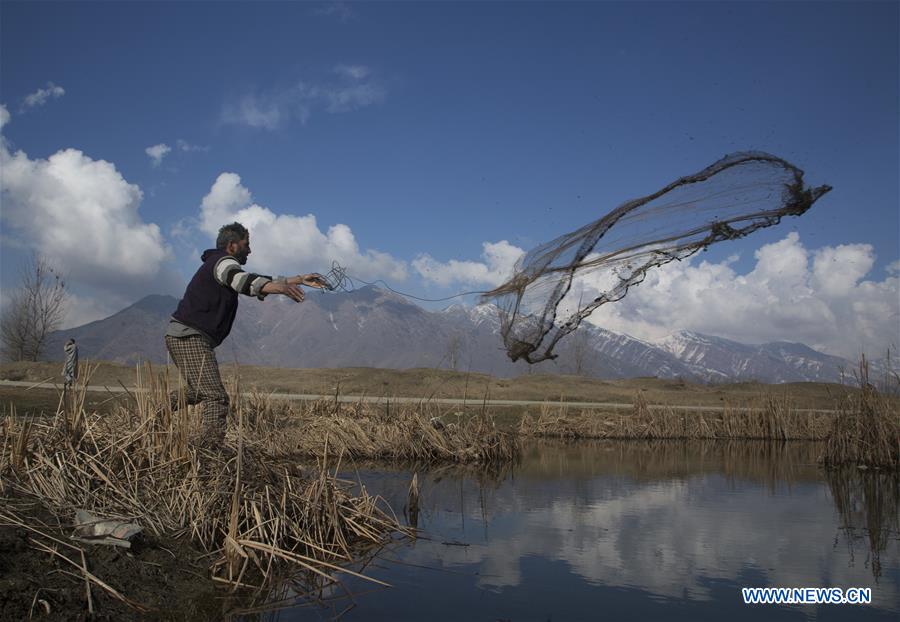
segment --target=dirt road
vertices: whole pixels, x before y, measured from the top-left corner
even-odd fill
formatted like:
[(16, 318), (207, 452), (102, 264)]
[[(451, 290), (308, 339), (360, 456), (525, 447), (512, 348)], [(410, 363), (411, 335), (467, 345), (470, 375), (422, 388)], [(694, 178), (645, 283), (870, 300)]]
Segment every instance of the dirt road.
[[(634, 404), (623, 402), (605, 402), (546, 400), (477, 399), (443, 398), (430, 398), (395, 396), (338, 395), (295, 393), (279, 393), (273, 392), (268, 394), (274, 399), (293, 401), (314, 401), (323, 399), (336, 400), (341, 403), (404, 404), (425, 403), (447, 405), (459, 405), (465, 407), (520, 407), (537, 406), (603, 410), (632, 409)], [(692, 405), (668, 405), (648, 404), (647, 408), (654, 410), (670, 409), (676, 411), (714, 412), (724, 410), (724, 406)], [(62, 384), (51, 382), (36, 383), (23, 381), (0, 380), (0, 386), (62, 391)], [(139, 389), (113, 386), (89, 385), (87, 391), (111, 394), (122, 394), (141, 390)], [(835, 413), (835, 410), (821, 409), (795, 408), (794, 412), (814, 412)], [(751, 408), (730, 406), (730, 410), (747, 411)]]

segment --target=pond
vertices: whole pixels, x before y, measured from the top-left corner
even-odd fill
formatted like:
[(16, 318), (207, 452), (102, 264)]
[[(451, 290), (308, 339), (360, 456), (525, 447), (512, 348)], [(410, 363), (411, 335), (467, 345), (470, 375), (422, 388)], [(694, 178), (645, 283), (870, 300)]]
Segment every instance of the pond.
[[(445, 620), (524, 621), (621, 619), (840, 620), (897, 619), (900, 614), (900, 533), (898, 529), (898, 478), (853, 470), (827, 473), (815, 465), (820, 446), (811, 443), (537, 442), (526, 445), (521, 462), (498, 473), (452, 468), (419, 470), (420, 510), (415, 518), (422, 537), (384, 549), (365, 569), (365, 574), (393, 585), (387, 589), (344, 574), (342, 588), (327, 591), (325, 601), (278, 612), (278, 620)], [(864, 587), (871, 588), (871, 605), (744, 605), (741, 587)], [(361, 481), (371, 493), (382, 495), (398, 513), (404, 511), (413, 470), (359, 468), (344, 475)]]

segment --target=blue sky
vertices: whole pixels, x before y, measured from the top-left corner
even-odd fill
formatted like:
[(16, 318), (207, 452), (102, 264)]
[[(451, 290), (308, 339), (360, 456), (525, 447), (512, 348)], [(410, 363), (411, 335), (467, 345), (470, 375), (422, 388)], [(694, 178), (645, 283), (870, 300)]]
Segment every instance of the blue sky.
[[(627, 199), (647, 194), (736, 150), (764, 150), (804, 168), (809, 183), (835, 186), (807, 215), (709, 251), (672, 275), (682, 291), (658, 278), (641, 293), (680, 311), (664, 313), (640, 297), (595, 318), (606, 326), (652, 340), (681, 327), (749, 341), (794, 340), (839, 353), (900, 339), (896, 277), (900, 260), (898, 2), (716, 2), (243, 3), (239, 2), (0, 3), (0, 102), (6, 110), (0, 287), (13, 288), (20, 261), (34, 248), (65, 264), (77, 299), (69, 323), (94, 319), (152, 292), (179, 295), (197, 264), (197, 251), (212, 245), (213, 221), (256, 204), (259, 226), (249, 267), (274, 273), (325, 271), (336, 258), (366, 278), (384, 278), (398, 289), (432, 297), (494, 285), (517, 252), (584, 225)], [(741, 313), (710, 315), (697, 291), (712, 278), (730, 294), (771, 297), (766, 325), (750, 331)], [(776, 287), (765, 258), (776, 255), (807, 263), (794, 281)], [(83, 232), (73, 222), (49, 234), (68, 200), (95, 225)], [(826, 281), (825, 258), (845, 264), (838, 283)], [(859, 324), (846, 339), (835, 335), (849, 320)], [(801, 282), (806, 289), (802, 299), (783, 300)], [(494, 249), (494, 264), (482, 254)]]

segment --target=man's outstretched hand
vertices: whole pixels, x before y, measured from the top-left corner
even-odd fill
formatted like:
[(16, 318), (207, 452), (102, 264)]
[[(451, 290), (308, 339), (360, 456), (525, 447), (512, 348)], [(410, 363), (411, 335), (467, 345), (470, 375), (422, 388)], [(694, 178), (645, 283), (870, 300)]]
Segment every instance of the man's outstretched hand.
[(301, 303), (304, 299), (304, 293), (296, 284), (292, 284), (289, 279), (282, 281), (270, 281), (263, 286), (261, 292), (267, 294), (281, 294), (289, 297), (296, 302)]
[(289, 297), (297, 303), (304, 301), (304, 293), (298, 286), (300, 285), (322, 289), (327, 288), (327, 282), (320, 274), (314, 273), (300, 275), (290, 277), (282, 281), (272, 281), (263, 285), (262, 292), (268, 294), (281, 294)]
[(321, 289), (327, 287), (327, 283), (321, 275), (317, 273), (309, 273), (311, 274), (299, 275), (287, 278), (286, 283), (293, 285), (302, 285)]

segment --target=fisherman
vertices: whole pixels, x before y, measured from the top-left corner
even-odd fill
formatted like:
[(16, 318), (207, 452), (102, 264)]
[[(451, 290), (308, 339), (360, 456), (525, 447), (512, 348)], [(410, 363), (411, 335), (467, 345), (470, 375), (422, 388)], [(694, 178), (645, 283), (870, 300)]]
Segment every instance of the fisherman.
[(79, 352), (74, 338), (70, 338), (64, 345), (65, 359), (63, 371), (64, 383), (64, 390), (68, 390), (74, 383), (78, 376), (78, 360)]
[[(279, 294), (287, 296), (299, 304), (305, 296), (299, 285), (321, 288), (327, 284), (319, 273), (277, 278), (246, 272), (242, 268), (251, 252), (248, 229), (236, 222), (224, 226), (219, 230), (215, 249), (207, 249), (201, 256), (202, 264), (188, 285), (186, 291), (171, 319), (165, 337), (166, 346), (172, 360), (178, 368), (185, 385), (185, 396), (187, 405), (202, 404), (201, 435), (197, 443), (210, 449), (221, 449), (224, 441), (229, 400), (221, 379), (214, 349), (224, 341), (230, 332), (237, 310), (239, 293), (263, 300), (268, 294)], [(177, 410), (179, 403), (179, 391), (170, 394), (171, 407)]]

